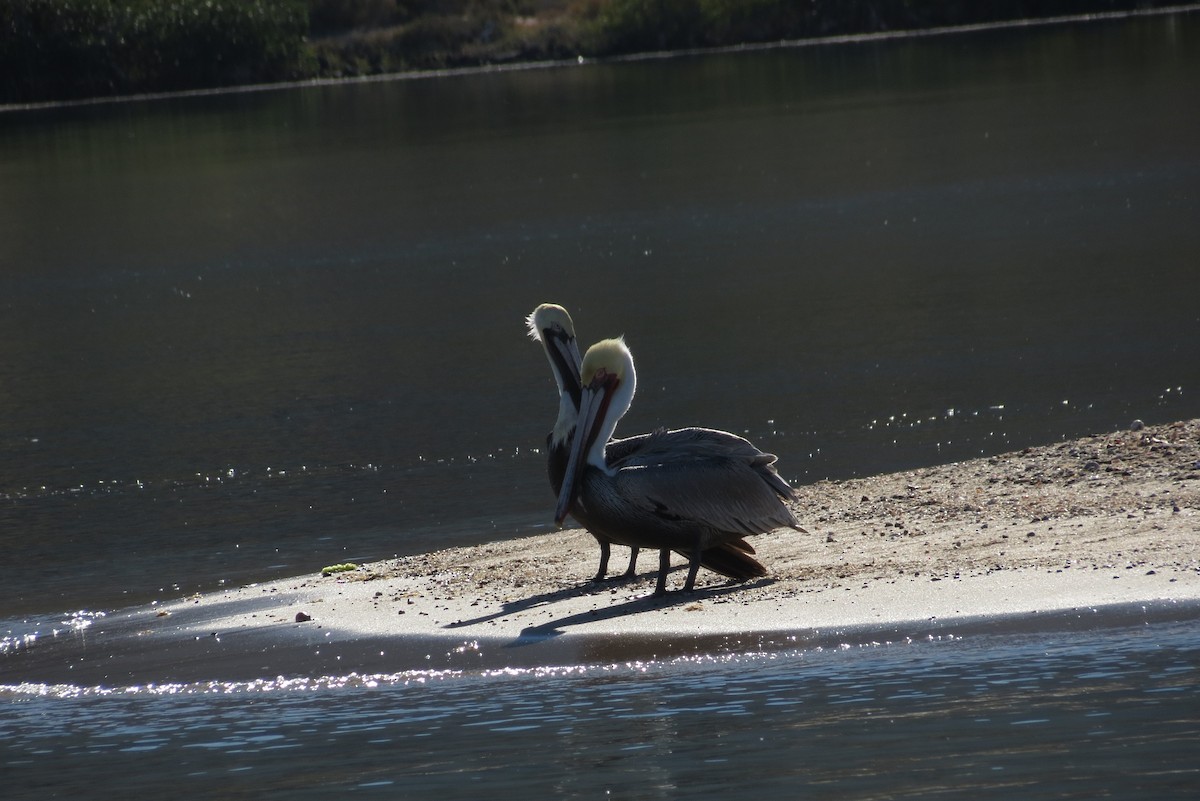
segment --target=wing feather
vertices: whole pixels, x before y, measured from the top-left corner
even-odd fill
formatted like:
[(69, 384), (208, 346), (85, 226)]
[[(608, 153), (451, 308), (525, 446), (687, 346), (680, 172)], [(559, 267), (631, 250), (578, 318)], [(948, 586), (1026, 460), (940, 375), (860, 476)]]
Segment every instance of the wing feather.
[(794, 527), (797, 521), (771, 485), (745, 460), (716, 457), (686, 459), (643, 465), (626, 465), (618, 470), (615, 479), (620, 486), (620, 496), (628, 503), (638, 506), (643, 514), (684, 526), (698, 525), (741, 535), (759, 534), (780, 527)]
[(789, 500), (795, 497), (793, 490), (779, 474), (774, 465), (778, 458), (773, 454), (765, 453), (744, 438), (725, 431), (697, 427), (670, 430), (660, 429), (647, 434), (609, 442), (606, 452), (610, 468), (615, 469), (690, 464), (702, 462), (731, 462), (747, 466), (778, 495)]

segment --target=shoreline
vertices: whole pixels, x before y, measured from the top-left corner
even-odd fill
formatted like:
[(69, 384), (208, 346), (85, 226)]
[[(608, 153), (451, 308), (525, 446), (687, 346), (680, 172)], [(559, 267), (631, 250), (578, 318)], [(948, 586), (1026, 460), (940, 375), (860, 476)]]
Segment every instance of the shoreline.
[[(991, 457), (886, 475), (798, 487), (793, 509), (808, 533), (783, 530), (750, 539), (770, 575), (738, 586), (702, 569), (695, 594), (679, 593), (684, 567), (679, 557), (664, 599), (651, 599), (656, 559), (643, 556), (637, 579), (592, 584), (597, 548), (589, 534), (575, 529), (376, 562), (345, 574), (299, 576), (114, 612), (76, 630), (38, 632), (0, 648), (0, 687), (33, 684), (119, 687), (131, 685), (438, 670), (492, 670), (653, 660), (682, 655), (721, 654), (832, 646), (847, 641), (895, 641), (1043, 627), (1105, 626), (1109, 620), (1200, 619), (1200, 419), (1078, 439)], [(614, 564), (624, 563), (624, 549), (616, 550)]]
[(1006, 19), (992, 21), (805, 37), (694, 47), (687, 47), (569, 58), (524, 59), (463, 66), (423, 67), (360, 75), (324, 76), (170, 91), (139, 92), (58, 100), (0, 103), (0, 114), (117, 104), (257, 93), (346, 85), (461, 77), (477, 75), (569, 68), (593, 65), (629, 63), (713, 55), (871, 43), (959, 35), (1010, 29), (1030, 29), (1078, 23), (1092, 23), (1200, 12), (1200, 2), (1156, 7)]

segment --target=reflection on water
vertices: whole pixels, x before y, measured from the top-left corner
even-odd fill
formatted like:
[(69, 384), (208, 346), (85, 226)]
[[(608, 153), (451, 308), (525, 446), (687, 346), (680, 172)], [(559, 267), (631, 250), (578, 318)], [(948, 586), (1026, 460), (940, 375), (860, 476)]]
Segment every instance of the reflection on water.
[(408, 798), (475, 798), (507, 791), (573, 797), (727, 797), (735, 790), (760, 797), (923, 798), (942, 792), (977, 792), (992, 797), (1190, 797), (1200, 773), (1193, 756), (1200, 745), (1200, 644), (1192, 618), (1184, 621), (1077, 633), (951, 637), (905, 644), (870, 644), (815, 650), (480, 674), (434, 673), (107, 690), (97, 694), (8, 692), (7, 714), (0, 718), (1, 768), (20, 798), (84, 792), (98, 781), (120, 792), (160, 790), (169, 776), (198, 794), (313, 797), (341, 790), (402, 788)]
[(0, 542), (18, 570), (6, 579), (3, 615), (115, 606), (324, 566), (541, 531), (552, 519), (540, 448), (556, 407), (543, 356), (524, 336), (522, 317), (544, 299), (568, 305), (585, 342), (624, 332), (638, 360), (642, 389), (621, 431), (700, 423), (743, 432), (779, 457), (783, 475), (800, 482), (948, 461), (1129, 424), (1200, 415), (1200, 329), (1198, 105), (1193, 102), (1200, 20), (1195, 14), (1112, 23), (627, 64), (5, 114), (0, 119)]

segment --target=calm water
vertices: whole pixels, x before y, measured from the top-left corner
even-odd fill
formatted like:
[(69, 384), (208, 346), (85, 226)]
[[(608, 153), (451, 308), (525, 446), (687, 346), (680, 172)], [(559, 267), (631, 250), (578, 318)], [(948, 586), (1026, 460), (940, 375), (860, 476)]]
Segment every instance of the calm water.
[[(534, 533), (549, 527), (552, 503), (539, 450), (556, 405), (542, 353), (524, 337), (522, 317), (544, 299), (568, 305), (584, 342), (624, 332), (638, 360), (641, 391), (622, 431), (699, 423), (736, 430), (779, 455), (783, 475), (799, 483), (943, 462), (1129, 425), (1200, 415), (1200, 14), (929, 39), (0, 114), (0, 542), (9, 568), (0, 587), (0, 621), (107, 609), (351, 561)], [(1168, 794), (1197, 781), (1178, 767), (1180, 750), (1196, 753), (1196, 627), (1185, 622), (1054, 639), (972, 641), (533, 674), (358, 681), (208, 694), (121, 693), (64, 698), (15, 693), (0, 720), (0, 780), (38, 796), (71, 795), (108, 769), (130, 790), (162, 791), (184, 774), (196, 787), (262, 797), (380, 786), (464, 798), (501, 786), (585, 796), (668, 796), (674, 786), (721, 798), (752, 776), (768, 797), (925, 797), (964, 787), (1043, 797)]]

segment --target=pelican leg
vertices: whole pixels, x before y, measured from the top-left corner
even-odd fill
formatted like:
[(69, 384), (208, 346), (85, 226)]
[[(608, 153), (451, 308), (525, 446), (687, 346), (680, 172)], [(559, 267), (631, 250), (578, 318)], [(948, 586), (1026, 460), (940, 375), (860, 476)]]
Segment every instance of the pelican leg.
[(639, 548), (635, 547), (631, 547), (630, 559), (629, 562), (628, 567), (624, 574), (624, 578), (628, 579), (632, 579), (636, 577), (636, 564), (639, 552)]
[(592, 580), (594, 582), (599, 582), (604, 581), (606, 576), (611, 549), (608, 542), (598, 540), (600, 547), (600, 557), (599, 570)]
[(689, 560), (689, 572), (683, 589), (686, 592), (694, 592), (694, 584), (701, 562), (702, 549), (700, 543), (700, 537), (698, 533)]
[(660, 552), (658, 577), (655, 591), (653, 592), (652, 597), (657, 597), (665, 595), (666, 589), (666, 581), (667, 575), (670, 569), (670, 555), (671, 551), (668, 549), (661, 549)]

